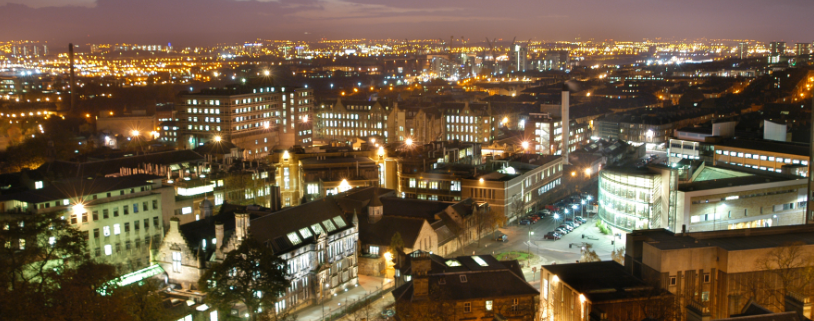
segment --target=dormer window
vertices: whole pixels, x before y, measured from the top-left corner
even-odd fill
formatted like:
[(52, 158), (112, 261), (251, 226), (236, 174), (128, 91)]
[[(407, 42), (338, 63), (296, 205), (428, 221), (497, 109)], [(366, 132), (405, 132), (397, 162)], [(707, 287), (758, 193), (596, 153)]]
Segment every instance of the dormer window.
[(459, 278), (461, 283), (467, 283), (467, 279), (466, 275), (460, 275)]

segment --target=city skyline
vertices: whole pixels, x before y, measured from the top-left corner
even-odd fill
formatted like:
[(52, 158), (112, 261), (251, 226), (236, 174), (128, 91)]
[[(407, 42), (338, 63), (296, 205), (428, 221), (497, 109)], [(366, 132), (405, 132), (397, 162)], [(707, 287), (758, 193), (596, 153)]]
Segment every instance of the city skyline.
[(30, 39), (57, 43), (128, 42), (173, 43), (177, 45), (209, 45), (222, 42), (249, 41), (258, 38), (282, 38), (296, 40), (310, 40), (343, 38), (446, 39), (451, 35), (477, 40), (487, 37), (550, 40), (582, 39), (636, 41), (646, 38), (708, 38), (753, 39), (764, 41), (810, 42), (814, 37), (806, 13), (814, 11), (814, 1), (790, 0), (768, 3), (753, 1), (721, 0), (710, 2), (695, 0), (679, 4), (663, 1), (648, 3), (633, 0), (609, 3), (584, 0), (556, 3), (520, 0), (498, 5), (492, 2), (455, 0), (439, 2), (428, 1), (312, 0), (251, 1), (217, 0), (124, 1), (118, 0), (38, 0), (30, 1), (0, 0), (0, 39)]

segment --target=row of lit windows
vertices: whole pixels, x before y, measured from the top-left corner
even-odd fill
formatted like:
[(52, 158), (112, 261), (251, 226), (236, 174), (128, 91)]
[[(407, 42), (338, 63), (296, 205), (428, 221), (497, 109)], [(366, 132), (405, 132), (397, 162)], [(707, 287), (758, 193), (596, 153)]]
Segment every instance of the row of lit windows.
[(793, 164), (797, 164), (808, 165), (808, 161), (803, 161), (796, 159), (779, 157), (763, 155), (747, 153), (731, 151), (723, 150), (716, 150), (716, 154), (727, 156), (737, 157), (741, 158), (754, 159), (764, 161), (773, 161), (778, 163)]
[(221, 126), (214, 126), (210, 127), (209, 125), (188, 125), (187, 128), (189, 130), (209, 131), (211, 130), (219, 132), (221, 131)]
[(202, 109), (194, 108), (187, 108), (187, 113), (198, 114), (196, 113), (207, 114), (220, 114), (220, 109), (216, 108), (200, 108)]

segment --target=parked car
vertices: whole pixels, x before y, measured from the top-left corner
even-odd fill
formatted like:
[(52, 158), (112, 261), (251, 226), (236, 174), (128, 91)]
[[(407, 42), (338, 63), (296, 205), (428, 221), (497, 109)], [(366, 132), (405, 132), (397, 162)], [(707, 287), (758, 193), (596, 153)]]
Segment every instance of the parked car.
[(525, 219), (521, 220), (519, 222), (520, 225), (529, 225), (532, 223), (529, 220)]
[(533, 223), (535, 223), (540, 220), (540, 218), (536, 216), (529, 216), (528, 220), (529, 219)]
[(558, 227), (554, 229), (554, 231), (562, 235), (564, 235), (568, 233), (570, 231), (565, 228), (561, 227)]
[(508, 240), (508, 239), (507, 235), (503, 234), (499, 234), (494, 237), (495, 242), (496, 241), (501, 242), (507, 242)]
[(545, 215), (551, 215), (551, 210), (550, 210), (546, 208), (546, 209), (541, 210), (540, 213), (541, 213)]
[(544, 236), (544, 239), (550, 239), (557, 240), (561, 238), (561, 236), (560, 234), (553, 231), (549, 232)]
[(570, 226), (566, 224), (563, 224), (558, 227), (564, 228), (569, 231), (569, 232), (574, 230), (574, 227)]
[(576, 217), (577, 220), (583, 223), (586, 223), (587, 221), (587, 219), (581, 216)]
[(568, 224), (576, 228), (582, 224), (580, 221), (577, 221), (572, 219), (568, 219), (567, 221), (566, 219), (566, 224)]
[(576, 228), (579, 225), (576, 225), (576, 224), (572, 222), (567, 222), (567, 221), (563, 224), (572, 228), (572, 230)]

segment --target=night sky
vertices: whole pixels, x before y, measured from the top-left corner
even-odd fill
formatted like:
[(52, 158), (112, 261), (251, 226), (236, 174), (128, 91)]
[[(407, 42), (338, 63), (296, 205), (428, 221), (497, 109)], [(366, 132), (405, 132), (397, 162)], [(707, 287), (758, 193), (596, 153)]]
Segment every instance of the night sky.
[(253, 40), (257, 38), (274, 39), (309, 40), (347, 38), (439, 38), (448, 39), (452, 35), (482, 41), (485, 37), (523, 40), (571, 40), (580, 35), (584, 41), (592, 38), (596, 40), (639, 41), (645, 38), (683, 39), (708, 38), (750, 39), (765, 41), (814, 42), (814, 0), (565, 0), (559, 1), (533, 0), (316, 0), (241, 1), (231, 0), (0, 0), (0, 40), (37, 40), (57, 43), (126, 42), (145, 44), (208, 45), (223, 42), (233, 43)]

